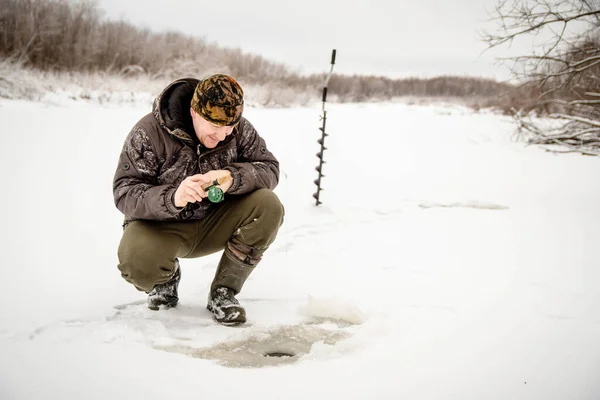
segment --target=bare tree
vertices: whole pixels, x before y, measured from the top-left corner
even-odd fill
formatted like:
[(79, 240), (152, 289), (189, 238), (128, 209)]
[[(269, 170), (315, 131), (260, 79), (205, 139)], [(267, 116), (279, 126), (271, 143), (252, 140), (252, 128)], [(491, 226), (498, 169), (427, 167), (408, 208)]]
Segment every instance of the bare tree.
[(533, 121), (523, 110), (514, 110), (520, 132), (527, 134), (532, 143), (567, 146), (567, 150), (556, 150), (562, 152), (579, 152), (590, 155), (600, 155), (600, 0), (501, 0), (492, 15), (498, 24), (496, 33), (486, 33), (484, 39), (490, 48), (500, 46), (525, 36), (536, 36), (544, 39), (529, 54), (513, 58), (512, 70), (516, 77), (527, 85), (536, 84), (541, 91), (536, 101), (537, 110), (544, 111), (557, 122), (549, 127)]

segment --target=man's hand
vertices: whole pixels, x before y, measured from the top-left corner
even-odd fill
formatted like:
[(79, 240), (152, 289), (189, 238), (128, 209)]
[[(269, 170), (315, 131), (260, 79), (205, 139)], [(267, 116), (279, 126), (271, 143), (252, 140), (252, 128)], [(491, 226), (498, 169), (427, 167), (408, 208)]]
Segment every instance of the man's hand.
[(189, 203), (199, 202), (208, 195), (202, 188), (203, 184), (210, 182), (210, 179), (201, 174), (190, 176), (183, 180), (175, 192), (173, 201), (176, 207), (185, 207)]
[[(185, 207), (189, 203), (200, 202), (202, 199), (207, 197), (207, 192), (201, 188), (205, 184), (210, 183), (219, 178), (226, 176), (230, 176), (230, 171), (226, 170), (214, 170), (204, 174), (199, 174), (188, 177), (181, 182), (174, 195), (174, 205), (179, 208)], [(231, 187), (233, 182), (230, 180), (218, 186), (225, 192)]]
[[(214, 182), (217, 179), (222, 178), (227, 176), (231, 178), (231, 174), (229, 170), (212, 170), (214, 171), (210, 171), (203, 175), (204, 177), (208, 178), (210, 182)], [(222, 192), (227, 192), (232, 185), (233, 184), (233, 180), (231, 179), (219, 185), (218, 186), (224, 191)]]

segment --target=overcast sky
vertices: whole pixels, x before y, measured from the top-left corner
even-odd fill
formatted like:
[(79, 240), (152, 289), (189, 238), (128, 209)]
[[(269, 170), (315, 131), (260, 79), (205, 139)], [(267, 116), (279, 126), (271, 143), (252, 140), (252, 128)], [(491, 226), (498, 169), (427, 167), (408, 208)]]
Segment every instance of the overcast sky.
[(243, 51), (259, 54), (271, 60), (284, 63), (301, 72), (325, 72), (329, 70), (331, 49), (337, 49), (335, 72), (384, 75), (392, 77), (427, 77), (445, 74), (491, 77), (502, 80), (508, 77), (507, 67), (494, 64), (495, 57), (528, 49), (524, 43), (514, 45), (512, 49), (495, 50), (483, 53), (485, 45), (479, 38), (483, 29), (493, 30), (495, 26), (490, 20), (489, 11), (493, 10), (498, 0), (306, 0), (290, 2), (271, 0), (236, 0), (214, 1), (190, 0), (98, 0), (99, 6), (110, 19), (121, 19), (156, 31), (175, 30), (200, 37), (223, 46), (238, 47)]

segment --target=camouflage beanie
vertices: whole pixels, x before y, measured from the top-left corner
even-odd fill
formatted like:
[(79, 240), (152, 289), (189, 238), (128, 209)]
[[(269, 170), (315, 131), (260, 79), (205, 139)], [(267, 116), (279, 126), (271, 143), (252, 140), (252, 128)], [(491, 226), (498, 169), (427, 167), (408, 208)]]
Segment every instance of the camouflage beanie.
[(232, 77), (222, 74), (216, 74), (200, 81), (195, 90), (191, 103), (191, 107), (205, 119), (217, 125), (224, 126), (231, 126), (236, 124), (241, 118), (244, 106), (243, 91), (239, 84)]

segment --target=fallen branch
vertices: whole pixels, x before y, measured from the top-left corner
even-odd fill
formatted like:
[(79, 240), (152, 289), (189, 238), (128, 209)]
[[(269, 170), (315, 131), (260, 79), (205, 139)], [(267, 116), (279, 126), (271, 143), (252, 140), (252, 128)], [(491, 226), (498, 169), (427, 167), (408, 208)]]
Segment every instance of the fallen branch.
[(550, 118), (561, 119), (580, 122), (586, 124), (588, 124), (596, 127), (600, 127), (600, 121), (596, 121), (586, 118), (577, 116), (562, 114), (560, 113), (550, 114)]

